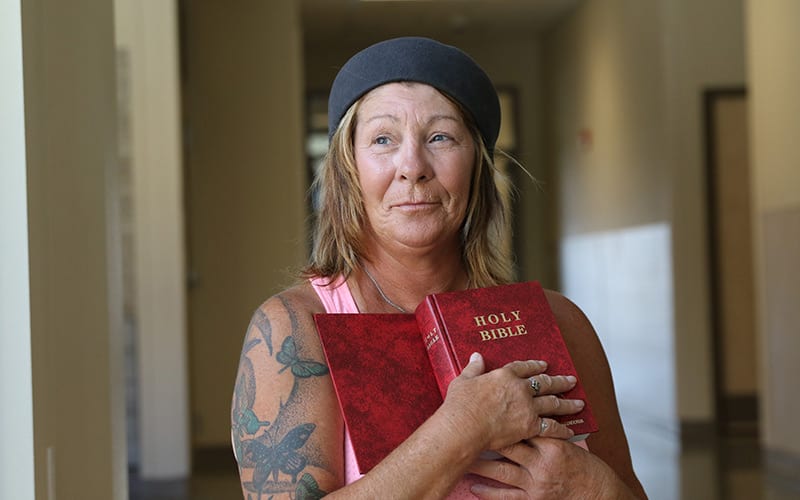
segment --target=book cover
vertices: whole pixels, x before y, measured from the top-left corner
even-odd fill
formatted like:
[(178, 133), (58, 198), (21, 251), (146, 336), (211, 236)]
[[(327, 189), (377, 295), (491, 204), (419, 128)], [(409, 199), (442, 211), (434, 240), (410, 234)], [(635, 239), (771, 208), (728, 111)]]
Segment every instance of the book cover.
[(422, 342), (415, 317), (410, 314), (316, 314), (315, 320), (344, 419), (350, 435), (360, 472), (364, 474), (377, 464), (417, 429), (441, 405), (442, 400)]
[(577, 376), (579, 380), (575, 387), (562, 395), (567, 398), (585, 400), (586, 406), (577, 414), (551, 417), (572, 429), (575, 434), (574, 440), (581, 440), (597, 430), (597, 425), (574, 365), (543, 290), (538, 282), (520, 283), (429, 295), (420, 305), (415, 312), (440, 392), (444, 395), (449, 384), (468, 363), (472, 352), (480, 352), (484, 358), (487, 372), (515, 360), (540, 359), (547, 361), (549, 374)]
[[(365, 474), (401, 443), (440, 406), (449, 384), (467, 363), (472, 352), (479, 352), (484, 356), (487, 371), (518, 359), (543, 359), (548, 362), (548, 373), (563, 375), (577, 374), (540, 285), (536, 281), (502, 286), (434, 294), (421, 303), (414, 314), (315, 314), (315, 320), (342, 413), (352, 441), (360, 472)], [(578, 437), (597, 429), (580, 383), (564, 396), (586, 400), (585, 409), (578, 414), (555, 418), (570, 426)]]

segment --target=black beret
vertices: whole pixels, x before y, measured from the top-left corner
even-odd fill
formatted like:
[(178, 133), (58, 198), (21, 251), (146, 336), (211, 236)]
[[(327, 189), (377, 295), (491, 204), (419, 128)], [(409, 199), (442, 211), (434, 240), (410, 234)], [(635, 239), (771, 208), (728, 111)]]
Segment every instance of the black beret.
[(472, 116), (483, 138), (486, 148), (492, 153), (498, 136), (500, 125), (500, 106), (496, 91), (489, 77), (471, 57), (459, 49), (427, 38), (415, 37), (403, 37), (380, 42), (361, 51), (348, 60), (338, 73), (331, 88), (328, 104), (328, 122), (329, 138), (333, 135), (346, 111), (361, 97), (373, 89), (389, 82), (407, 81), (425, 83), (439, 90), (461, 104)]

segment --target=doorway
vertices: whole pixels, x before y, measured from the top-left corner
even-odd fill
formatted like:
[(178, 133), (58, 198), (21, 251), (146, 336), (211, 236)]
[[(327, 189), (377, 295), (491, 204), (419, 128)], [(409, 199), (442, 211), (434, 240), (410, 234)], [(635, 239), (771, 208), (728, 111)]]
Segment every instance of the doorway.
[(748, 140), (748, 110), (747, 93), (744, 88), (709, 89), (704, 95), (707, 203), (712, 320), (712, 330), (715, 370), (715, 396), (718, 430), (721, 435), (756, 435), (758, 427), (758, 374), (755, 331), (753, 252), (752, 248), (751, 191)]

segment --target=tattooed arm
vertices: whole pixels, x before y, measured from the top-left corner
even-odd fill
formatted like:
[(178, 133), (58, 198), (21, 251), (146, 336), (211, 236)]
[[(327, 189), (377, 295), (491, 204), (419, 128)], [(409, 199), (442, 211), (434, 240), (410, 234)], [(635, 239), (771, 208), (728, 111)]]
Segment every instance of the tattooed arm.
[(343, 426), (328, 372), (312, 320), (316, 305), (299, 287), (267, 300), (255, 313), (247, 330), (241, 356), (231, 411), (233, 448), (237, 459), (244, 498), (248, 500), (275, 498), (320, 498), (327, 492), (343, 483), (342, 453), (337, 451), (335, 443), (343, 443)]
[(484, 374), (482, 361), (471, 362), (451, 385), (444, 403), (437, 412), (391, 454), (361, 479), (349, 485), (344, 485), (343, 458), (344, 426), (313, 321), (313, 313), (324, 312), (310, 285), (300, 285), (268, 300), (256, 311), (248, 328), (241, 357), (232, 408), (232, 438), (245, 500), (292, 498), (317, 498), (330, 493), (330, 497), (355, 498), (441, 498), (449, 492), (483, 450), (501, 448), (538, 432), (535, 404), (526, 377), (541, 373), (543, 366), (527, 362), (516, 362)]

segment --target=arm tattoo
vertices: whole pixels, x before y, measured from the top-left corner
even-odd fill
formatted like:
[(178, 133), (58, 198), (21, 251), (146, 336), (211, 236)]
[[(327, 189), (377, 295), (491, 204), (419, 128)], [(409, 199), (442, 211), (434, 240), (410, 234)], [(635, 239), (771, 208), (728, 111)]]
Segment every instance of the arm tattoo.
[(271, 324), (266, 315), (261, 309), (257, 309), (252, 318), (247, 330), (248, 332), (253, 326), (257, 329), (261, 335), (271, 355), (273, 354), (273, 350), (271, 334), (272, 334)]
[[(305, 419), (302, 403), (303, 396), (310, 395), (311, 389), (302, 381), (328, 374), (328, 368), (322, 363), (300, 356), (294, 337), (300, 331), (300, 324), (295, 311), (284, 297), (278, 296), (289, 316), (292, 334), (285, 338), (275, 358), (283, 366), (277, 370), (276, 376), (291, 372), (293, 382), (291, 391), (285, 402), (281, 401), (278, 413), (272, 421), (260, 419), (253, 409), (257, 390), (253, 365), (247, 354), (255, 346), (263, 341), (271, 356), (273, 355), (271, 322), (259, 308), (251, 321), (241, 356), (234, 394), (232, 415), (233, 446), (240, 470), (253, 469), (252, 481), (243, 482), (249, 500), (262, 500), (262, 494), (268, 494), (267, 499), (278, 493), (288, 493), (295, 499), (318, 499), (325, 495), (312, 475), (304, 471), (309, 464), (324, 466), (327, 461), (318, 448), (308, 449), (306, 444), (316, 427), (314, 423), (306, 422), (296, 425)], [(261, 338), (250, 334), (254, 326)]]

